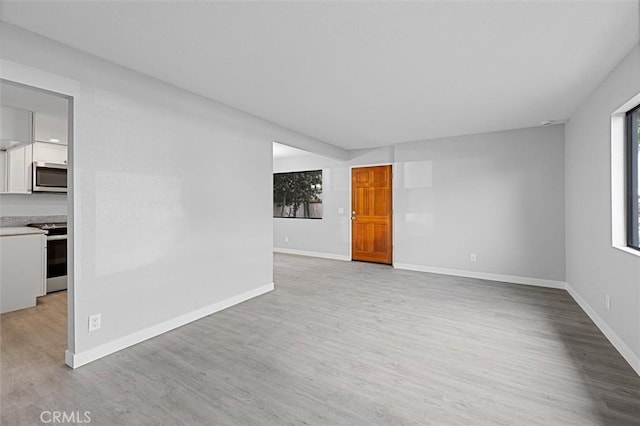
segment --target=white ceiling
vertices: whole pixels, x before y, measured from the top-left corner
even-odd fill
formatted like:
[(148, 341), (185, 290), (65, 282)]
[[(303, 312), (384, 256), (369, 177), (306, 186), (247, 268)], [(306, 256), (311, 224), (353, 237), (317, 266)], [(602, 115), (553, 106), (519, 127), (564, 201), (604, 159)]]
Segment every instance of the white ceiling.
[(397, 142), (533, 126), (545, 120), (565, 120), (609, 72), (639, 40), (639, 0), (575, 1), (486, 1), (455, 2), (435, 1), (413, 2), (81, 2), (1, 2), (1, 19), (14, 24), (341, 147), (351, 149), (379, 146)]

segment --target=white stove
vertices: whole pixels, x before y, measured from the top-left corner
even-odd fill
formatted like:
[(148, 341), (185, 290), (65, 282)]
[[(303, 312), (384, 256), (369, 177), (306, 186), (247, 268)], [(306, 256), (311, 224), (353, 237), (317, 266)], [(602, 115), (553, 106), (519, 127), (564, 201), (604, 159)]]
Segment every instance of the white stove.
[(55, 222), (53, 223), (33, 223), (26, 226), (38, 228), (47, 232), (46, 242), (47, 242), (46, 252), (47, 264), (47, 293), (50, 293), (67, 289), (67, 222)]

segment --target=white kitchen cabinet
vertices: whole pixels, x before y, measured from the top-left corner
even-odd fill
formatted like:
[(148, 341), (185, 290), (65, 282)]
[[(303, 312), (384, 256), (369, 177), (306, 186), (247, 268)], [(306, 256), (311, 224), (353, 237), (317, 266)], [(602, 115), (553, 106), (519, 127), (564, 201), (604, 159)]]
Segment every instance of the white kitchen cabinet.
[(7, 152), (3, 150), (4, 151), (0, 151), (0, 193), (7, 193)]
[(0, 108), (0, 148), (6, 149), (17, 144), (27, 144), (32, 142), (33, 112), (26, 110), (2, 105)]
[(64, 145), (52, 143), (38, 142), (33, 143), (33, 160), (31, 161), (38, 162), (62, 164), (67, 164), (68, 147)]
[(0, 236), (0, 313), (8, 312), (29, 307), (35, 306), (37, 297), (43, 294), (43, 290), (46, 285), (45, 267), (43, 262), (45, 262), (46, 238), (44, 234), (28, 234), (24, 235), (6, 235)]
[(20, 146), (8, 149), (5, 153), (5, 192), (10, 193), (31, 193), (32, 167), (33, 146), (30, 144), (25, 146)]
[(68, 140), (68, 119), (67, 115), (55, 115), (36, 112), (34, 115), (34, 127), (35, 141), (63, 144), (67, 146)]

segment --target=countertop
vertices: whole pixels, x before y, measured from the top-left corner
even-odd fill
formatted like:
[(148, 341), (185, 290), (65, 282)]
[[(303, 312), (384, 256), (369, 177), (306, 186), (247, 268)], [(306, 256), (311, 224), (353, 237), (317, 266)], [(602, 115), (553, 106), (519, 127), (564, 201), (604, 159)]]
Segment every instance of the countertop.
[(67, 215), (49, 215), (47, 216), (4, 216), (0, 217), (0, 228), (4, 228), (19, 227), (25, 226), (31, 223), (46, 223), (67, 222)]
[(10, 236), (21, 235), (42, 234), (46, 234), (47, 232), (43, 230), (37, 228), (22, 226), (18, 227), (10, 227), (0, 228), (0, 236)]

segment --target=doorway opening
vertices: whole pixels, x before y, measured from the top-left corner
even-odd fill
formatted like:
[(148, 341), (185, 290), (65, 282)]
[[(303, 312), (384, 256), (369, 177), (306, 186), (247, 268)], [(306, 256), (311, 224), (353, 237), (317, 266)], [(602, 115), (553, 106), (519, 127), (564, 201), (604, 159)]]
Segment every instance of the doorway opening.
[[(73, 235), (72, 157), (73, 137), (73, 97), (46, 89), (6, 79), (0, 79), (0, 259), (2, 264), (0, 281), (2, 296), (0, 310), (2, 330), (2, 358), (25, 363), (50, 360), (57, 365), (66, 357), (65, 350), (73, 346)], [(10, 365), (14, 370), (20, 366)]]

